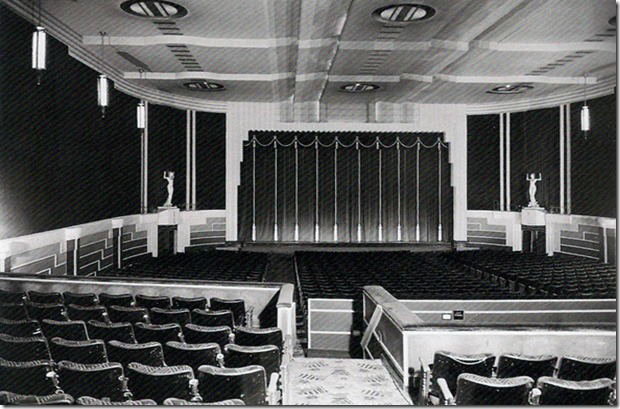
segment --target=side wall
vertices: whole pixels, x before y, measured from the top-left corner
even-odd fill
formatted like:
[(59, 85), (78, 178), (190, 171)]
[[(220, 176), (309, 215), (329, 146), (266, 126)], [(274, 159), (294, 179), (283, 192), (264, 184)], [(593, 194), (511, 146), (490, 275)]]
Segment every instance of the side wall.
[(467, 121), (465, 105), (425, 105), (413, 104), (412, 113), (408, 118), (412, 123), (392, 122), (388, 123), (332, 122), (300, 123), (282, 122), (280, 104), (242, 103), (230, 103), (227, 114), (226, 165), (226, 241), (238, 241), (238, 188), (240, 184), (240, 166), (243, 159), (243, 142), (247, 140), (249, 130), (311, 131), (368, 131), (383, 132), (392, 131), (415, 132), (443, 132), (447, 141), (450, 145), (450, 161), (452, 165), (452, 185), (454, 189), (454, 205), (453, 209), (454, 231), (454, 241), (467, 241), (466, 213), (467, 209), (467, 181), (466, 177), (467, 165)]

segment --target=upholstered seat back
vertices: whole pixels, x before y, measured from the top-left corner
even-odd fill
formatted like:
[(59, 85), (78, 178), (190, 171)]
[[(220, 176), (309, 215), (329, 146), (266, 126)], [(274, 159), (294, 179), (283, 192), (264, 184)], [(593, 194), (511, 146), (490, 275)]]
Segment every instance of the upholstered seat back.
[(22, 303), (2, 303), (0, 306), (0, 318), (12, 320), (24, 320), (29, 318), (26, 306)]
[(616, 358), (610, 358), (575, 357), (564, 356), (560, 362), (557, 377), (561, 379), (574, 381), (593, 380), (604, 378), (613, 379), (616, 375)]
[(44, 319), (48, 319), (58, 321), (67, 321), (68, 319), (66, 308), (64, 305), (59, 303), (55, 304), (31, 303), (27, 303), (26, 306), (28, 312), (28, 316), (32, 319), (35, 319), (41, 321)]
[(77, 399), (76, 402), (78, 405), (89, 406), (144, 406), (148, 405), (153, 406), (158, 404), (154, 401), (149, 399), (135, 400), (117, 401), (113, 401), (106, 399), (98, 399), (87, 396), (84, 396)]
[(533, 356), (529, 356), (514, 354), (501, 354), (498, 360), (497, 378), (507, 378), (521, 376), (527, 376), (535, 380), (542, 376), (553, 376), (554, 371), (557, 363), (557, 357), (549, 355)]
[(49, 394), (44, 396), (15, 394), (10, 392), (2, 391), (0, 394), (0, 404), (5, 405), (14, 405), (37, 406), (42, 405), (46, 406), (51, 405), (69, 405), (73, 404), (74, 400), (72, 396), (67, 394)]
[(12, 320), (8, 319), (0, 318), (0, 333), (18, 337), (31, 337), (36, 336), (41, 334), (41, 329), (38, 321), (29, 319), (17, 320)]
[(48, 360), (42, 360), (21, 362), (11, 361), (0, 359), (0, 390), (4, 391), (8, 391), (20, 394), (26, 394), (45, 395), (55, 393), (55, 388), (53, 382), (47, 377), (47, 373), (52, 370), (52, 362)]
[(457, 387), (455, 400), (457, 405), (527, 405), (529, 393), (534, 386), (534, 380), (526, 376), (507, 378), (491, 378), (466, 373), (459, 375), (457, 382)]
[(540, 402), (541, 405), (605, 405), (609, 404), (609, 399), (613, 389), (613, 383), (610, 379), (604, 378), (592, 381), (570, 381), (549, 377), (543, 377), (538, 380), (538, 387), (541, 391)]
[(178, 366), (156, 367), (148, 366), (136, 363), (132, 363), (128, 365), (127, 374), (129, 381), (128, 385), (133, 394), (135, 399), (154, 399), (158, 404), (162, 404), (165, 399), (172, 397), (188, 400), (192, 398), (190, 380), (194, 379), (193, 370), (188, 366), (182, 365)]
[(119, 306), (130, 307), (134, 305), (134, 299), (132, 294), (114, 294), (103, 293), (99, 294), (99, 304), (109, 307), (114, 305)]
[(263, 367), (254, 365), (241, 368), (221, 368), (205, 365), (199, 367), (197, 376), (199, 381), (199, 391), (201, 396), (205, 402), (213, 402), (231, 399), (241, 399), (245, 404), (254, 406), (266, 404), (266, 373)]
[(47, 360), (51, 360), (48, 344), (45, 338), (41, 336), (31, 337), (15, 337), (4, 334), (0, 334), (0, 358), (11, 361), (26, 361)]
[(115, 340), (109, 342), (107, 348), (110, 362), (120, 362), (126, 369), (130, 363), (134, 362), (152, 366), (163, 366), (165, 365), (162, 345), (157, 342), (140, 343), (136, 344), (129, 343), (125, 343)]
[(238, 368), (253, 365), (258, 365), (264, 368), (268, 377), (273, 373), (278, 373), (280, 369), (281, 359), (281, 355), (280, 351), (275, 345), (257, 346), (243, 346), (231, 344), (225, 346), (225, 367)]
[(242, 299), (223, 299), (214, 297), (210, 299), (209, 306), (210, 310), (214, 311), (227, 310), (233, 311), (235, 325), (245, 325), (245, 312), (246, 314), (245, 301)]
[(75, 340), (77, 341), (89, 339), (87, 329), (84, 321), (57, 321), (45, 319), (41, 321), (41, 327), (43, 335), (49, 340), (56, 337), (61, 337), (68, 340)]
[(192, 323), (197, 325), (214, 327), (217, 326), (227, 326), (234, 329), (234, 317), (233, 313), (229, 310), (207, 311), (202, 310), (198, 309), (194, 309), (192, 312)]
[(195, 309), (205, 310), (207, 305), (207, 299), (204, 297), (197, 297), (189, 298), (176, 296), (172, 298), (173, 308), (178, 309), (183, 309), (181, 308), (187, 309), (191, 311)]
[(139, 322), (148, 322), (149, 320), (148, 310), (143, 307), (129, 307), (112, 305), (108, 311), (109, 317), (112, 322), (128, 322), (132, 324), (135, 324)]
[(190, 312), (188, 309), (162, 309), (157, 307), (151, 308), (150, 315), (152, 324), (163, 324), (176, 323), (182, 326), (191, 323)]
[(105, 306), (98, 305), (92, 306), (85, 306), (70, 304), (67, 308), (68, 315), (70, 319), (75, 320), (80, 320), (86, 322), (90, 320), (96, 320), (108, 323), (109, 319), (107, 310)]
[(28, 297), (31, 303), (52, 304), (63, 304), (64, 300), (62, 294), (58, 292), (48, 292), (28, 291)]
[(123, 400), (124, 396), (123, 385), (123, 378), (124, 374), (123, 369), (120, 363), (86, 364), (79, 364), (67, 361), (59, 362), (57, 371), (63, 391), (73, 396), (89, 396), (101, 399), (107, 397), (113, 400)]
[(192, 324), (187, 324), (184, 328), (183, 334), (186, 343), (194, 344), (203, 343), (217, 343), (223, 349), (226, 344), (230, 343), (231, 329), (227, 326), (219, 326), (211, 327)]
[(95, 306), (99, 304), (98, 298), (96, 294), (92, 293), (82, 293), (64, 292), (63, 297), (67, 305), (71, 304), (83, 306)]
[(135, 297), (135, 301), (137, 306), (142, 307), (149, 309), (156, 307), (164, 309), (167, 309), (171, 307), (171, 303), (169, 297), (165, 296), (152, 296), (137, 294)]
[(87, 324), (89, 335), (91, 339), (100, 339), (108, 343), (113, 340), (115, 340), (127, 343), (136, 343), (136, 340), (133, 327), (130, 323), (107, 323), (95, 320), (90, 320)]
[(66, 340), (59, 337), (55, 337), (50, 340), (50, 350), (52, 358), (55, 362), (65, 361), (69, 361), (82, 364), (95, 364), (108, 362), (108, 359), (105, 344), (102, 340), (97, 339), (82, 341), (76, 341)]
[(218, 366), (218, 355), (222, 353), (219, 345), (215, 343), (192, 344), (182, 343), (174, 341), (169, 341), (164, 346), (164, 354), (167, 365), (189, 365), (195, 372), (202, 365), (207, 365)]
[(22, 291), (12, 291), (8, 290), (0, 289), (0, 303), (10, 303), (21, 304), (25, 303), (28, 299), (26, 293)]
[(257, 328), (237, 327), (235, 330), (235, 345), (252, 346), (275, 345), (281, 350), (282, 349), (283, 341), (282, 330), (276, 327), (270, 328)]
[(139, 322), (135, 324), (134, 329), (137, 341), (141, 343), (150, 342), (158, 342), (163, 345), (169, 341), (182, 341), (182, 331), (179, 325), (175, 323), (158, 325), (147, 324)]
[(456, 385), (458, 376), (463, 373), (469, 373), (487, 377), (491, 377), (495, 358), (492, 354), (479, 354), (473, 355), (457, 354), (445, 351), (439, 351), (435, 353), (432, 370), (432, 385), (435, 390), (437, 389), (437, 379), (444, 378), (450, 390), (453, 394), (456, 392)]

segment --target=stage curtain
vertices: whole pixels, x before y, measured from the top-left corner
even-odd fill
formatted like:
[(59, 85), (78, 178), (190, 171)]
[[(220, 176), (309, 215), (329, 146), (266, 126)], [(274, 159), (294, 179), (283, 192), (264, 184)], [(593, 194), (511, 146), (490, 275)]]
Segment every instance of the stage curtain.
[[(438, 224), (441, 217), (443, 235), (440, 241), (449, 241), (452, 237), (452, 194), (448, 148), (441, 133), (272, 132), (266, 131), (251, 131), (244, 148), (239, 197), (239, 237), (241, 241), (253, 241), (251, 225), (255, 225), (257, 242), (276, 242), (275, 227), (277, 221), (277, 242), (296, 242), (294, 225), (298, 224), (298, 242), (335, 242), (333, 225), (337, 224), (337, 242), (348, 243), (358, 242), (358, 223), (361, 228), (360, 242), (398, 242), (398, 226), (400, 221), (402, 242), (416, 242), (419, 224), (419, 242), (439, 242)], [(382, 238), (378, 231), (382, 225)], [(318, 224), (318, 240), (315, 236)]]

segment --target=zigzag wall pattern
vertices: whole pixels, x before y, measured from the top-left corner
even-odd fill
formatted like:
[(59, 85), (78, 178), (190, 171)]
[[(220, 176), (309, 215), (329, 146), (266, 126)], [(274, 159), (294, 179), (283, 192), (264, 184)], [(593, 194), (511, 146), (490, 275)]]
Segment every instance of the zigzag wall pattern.
[(488, 224), (486, 218), (476, 218), (468, 217), (467, 220), (467, 243), (484, 246), (506, 246), (506, 226), (502, 225), (496, 225)]

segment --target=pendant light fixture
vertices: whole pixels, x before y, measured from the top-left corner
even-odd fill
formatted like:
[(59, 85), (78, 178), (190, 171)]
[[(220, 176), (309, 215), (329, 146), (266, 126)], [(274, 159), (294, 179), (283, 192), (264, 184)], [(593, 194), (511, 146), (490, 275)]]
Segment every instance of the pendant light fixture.
[(590, 112), (589, 108), (587, 104), (587, 77), (588, 76), (584, 75), (584, 104), (581, 110), (581, 130), (585, 133), (587, 138), (587, 133), (591, 128), (591, 119)]
[(137, 116), (137, 128), (142, 131), (144, 131), (146, 123), (146, 109), (144, 101), (140, 101), (138, 105), (137, 106), (136, 112)]
[[(41, 24), (41, 0), (38, 1), (38, 14), (37, 25), (32, 37), (32, 69), (36, 70), (37, 81), (37, 85), (41, 85), (42, 73), (46, 68), (46, 40), (47, 34), (45, 29)], [(35, 20), (34, 11), (33, 9), (33, 20)]]
[(104, 49), (104, 37), (107, 35), (106, 32), (100, 32), (101, 38), (101, 57), (100, 68), (101, 74), (100, 74), (97, 82), (98, 100), (98, 104), (101, 108), (102, 118), (105, 118), (105, 112), (106, 108), (109, 104), (108, 77), (103, 73)]

